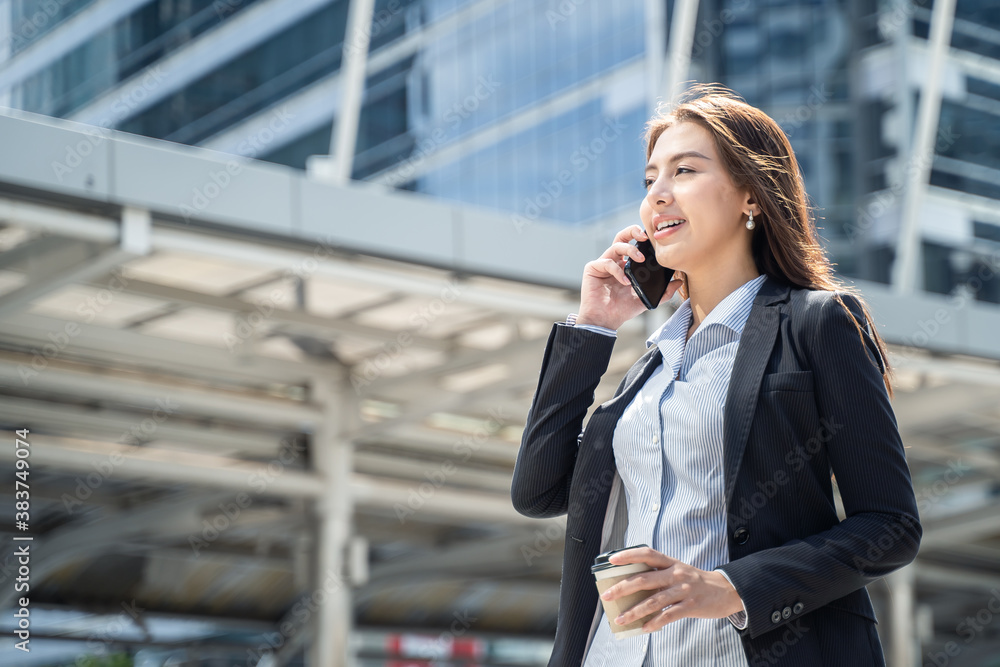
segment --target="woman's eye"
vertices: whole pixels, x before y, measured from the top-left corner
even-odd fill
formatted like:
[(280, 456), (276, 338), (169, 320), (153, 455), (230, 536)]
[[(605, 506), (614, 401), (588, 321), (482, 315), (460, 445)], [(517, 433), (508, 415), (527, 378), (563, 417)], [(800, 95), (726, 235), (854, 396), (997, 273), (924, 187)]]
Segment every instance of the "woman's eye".
[[(643, 187), (647, 189), (651, 186), (652, 182), (656, 179), (644, 178), (643, 183)], [(685, 172), (694, 173), (694, 170), (684, 167), (678, 167), (676, 173), (679, 174)]]

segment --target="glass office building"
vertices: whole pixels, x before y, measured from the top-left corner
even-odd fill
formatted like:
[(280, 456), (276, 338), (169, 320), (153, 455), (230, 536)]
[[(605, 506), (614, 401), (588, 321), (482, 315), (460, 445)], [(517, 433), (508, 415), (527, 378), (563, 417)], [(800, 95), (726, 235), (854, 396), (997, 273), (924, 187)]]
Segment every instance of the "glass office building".
[[(377, 0), (352, 176), (508, 212), (516, 219), (546, 218), (577, 226), (631, 213), (642, 196), (642, 129), (658, 96), (645, 73), (649, 58), (665, 46), (650, 43), (649, 17), (655, 2), (636, 0), (608, 3), (585, 0)], [(11, 0), (9, 7), (4, 96), (10, 106), (305, 168), (308, 156), (328, 154), (339, 107), (338, 85), (348, 17), (346, 0), (168, 0), (110, 3), (97, 0)], [(842, 275), (888, 282), (895, 249), (893, 207), (883, 216), (880, 201), (897, 200), (903, 146), (912, 136), (932, 6), (852, 2), (766, 2), (700, 2), (689, 79), (727, 84), (781, 123), (796, 150), (821, 232)], [(1000, 10), (984, 0), (958, 1), (943, 87), (940, 124), (951, 138), (939, 142), (927, 192), (932, 210), (949, 210), (946, 224), (926, 224), (922, 249), (925, 289), (946, 293), (980, 269), (987, 253), (1000, 241), (1000, 220), (990, 212), (1000, 192)], [(976, 292), (979, 299), (1000, 301), (1000, 289), (994, 280)], [(653, 14), (669, 35), (672, 1)], [(261, 130), (269, 118), (283, 120), (274, 131)]]

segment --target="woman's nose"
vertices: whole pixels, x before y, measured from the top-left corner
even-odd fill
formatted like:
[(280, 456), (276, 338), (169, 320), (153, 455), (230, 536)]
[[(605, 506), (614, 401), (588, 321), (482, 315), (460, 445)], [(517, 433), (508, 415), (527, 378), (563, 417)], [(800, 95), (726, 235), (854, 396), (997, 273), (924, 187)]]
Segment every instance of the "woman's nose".
[(646, 198), (653, 204), (659, 205), (672, 203), (672, 189), (665, 184), (662, 184), (658, 181), (652, 184)]

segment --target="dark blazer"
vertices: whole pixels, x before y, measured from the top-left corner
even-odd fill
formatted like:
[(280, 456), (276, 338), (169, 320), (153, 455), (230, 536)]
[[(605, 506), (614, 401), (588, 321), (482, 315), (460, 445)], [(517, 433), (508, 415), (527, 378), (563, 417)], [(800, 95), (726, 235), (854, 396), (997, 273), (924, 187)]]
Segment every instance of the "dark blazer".
[[(750, 664), (796, 667), (885, 665), (866, 585), (914, 560), (923, 533), (896, 419), (882, 378), (884, 365), (856, 298), (838, 291), (865, 333), (860, 332), (833, 292), (794, 287), (768, 276), (755, 298), (735, 356), (724, 412), (724, 465), (730, 562), (720, 568), (729, 575), (748, 611), (748, 628), (739, 632)], [(579, 667), (592, 638), (591, 627), (600, 607), (596, 587), (589, 568), (602, 546), (606, 539), (605, 514), (616, 469), (612, 441), (615, 427), (626, 406), (662, 359), (655, 344), (628, 372), (612, 398), (595, 409), (584, 429), (583, 422), (611, 356), (615, 338), (557, 323), (550, 332), (513, 476), (511, 494), (515, 510), (528, 517), (545, 518), (568, 514), (556, 635), (549, 667)], [(847, 518), (838, 520), (830, 475), (835, 475)]]

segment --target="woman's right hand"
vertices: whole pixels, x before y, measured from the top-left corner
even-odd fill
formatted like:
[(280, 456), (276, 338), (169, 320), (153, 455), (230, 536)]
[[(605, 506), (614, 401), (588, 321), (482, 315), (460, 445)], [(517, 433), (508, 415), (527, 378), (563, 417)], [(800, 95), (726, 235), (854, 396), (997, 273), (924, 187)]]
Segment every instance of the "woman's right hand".
[[(633, 225), (618, 232), (611, 246), (597, 259), (585, 264), (581, 288), (581, 303), (576, 323), (597, 325), (616, 330), (627, 321), (647, 309), (635, 293), (624, 271), (624, 266), (629, 257), (640, 263), (647, 260), (637, 248), (629, 243), (632, 238), (642, 242), (648, 237), (642, 225)], [(682, 284), (681, 279), (673, 279), (669, 284), (659, 303), (669, 300)]]

